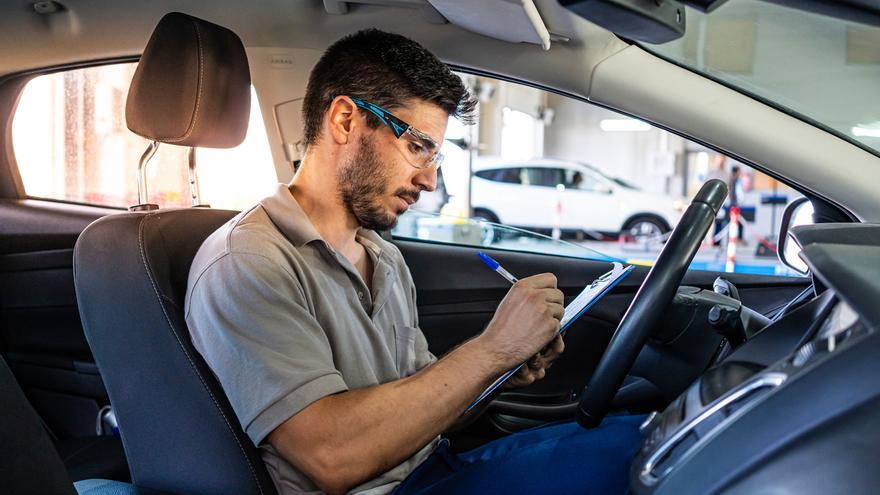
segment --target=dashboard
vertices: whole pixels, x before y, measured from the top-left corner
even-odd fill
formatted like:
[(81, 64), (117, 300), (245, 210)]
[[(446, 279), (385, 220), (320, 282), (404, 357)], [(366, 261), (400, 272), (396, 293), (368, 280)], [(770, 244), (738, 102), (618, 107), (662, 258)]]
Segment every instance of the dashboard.
[(638, 494), (732, 493), (880, 493), (880, 470), (874, 468), (880, 447), (880, 338), (880, 259), (880, 247), (812, 243), (801, 252), (811, 269), (818, 296), (772, 323), (720, 363), (715, 365), (661, 412), (653, 413), (642, 426), (645, 439), (630, 469), (631, 492)]

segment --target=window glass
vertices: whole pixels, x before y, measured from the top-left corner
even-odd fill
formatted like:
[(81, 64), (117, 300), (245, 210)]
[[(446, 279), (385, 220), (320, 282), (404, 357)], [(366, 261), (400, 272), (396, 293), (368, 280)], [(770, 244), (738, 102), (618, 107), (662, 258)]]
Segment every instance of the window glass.
[(569, 189), (590, 190), (594, 190), (598, 189), (598, 183), (594, 177), (590, 174), (585, 172), (571, 169), (553, 168), (547, 168), (545, 173), (547, 178), (546, 186), (555, 187), (560, 184)]
[[(486, 77), (462, 74), (462, 78), (480, 98), (475, 125), (467, 127), (451, 120), (444, 151), (447, 155), (440, 173), (444, 190), (424, 194), (409, 213), (403, 215), (393, 233), (396, 237), (602, 259), (618, 259), (637, 264), (652, 265), (692, 197), (706, 180), (716, 178), (725, 181), (736, 194), (728, 200), (694, 259), (690, 269), (776, 275), (797, 275), (778, 261), (775, 250), (778, 225), (786, 203), (799, 196), (795, 191), (763, 174), (700, 145), (640, 121), (583, 102), (522, 85)], [(732, 229), (727, 226), (736, 206), (739, 220)]]
[(504, 168), (502, 169), (497, 169), (477, 171), (474, 175), (481, 178), (498, 182), (516, 184), (520, 184), (520, 174), (521, 172), (519, 168)]
[(585, 171), (581, 172), (568, 171), (571, 175), (570, 182), (566, 185), (573, 188), (588, 191), (598, 191), (602, 190), (601, 183), (593, 174)]
[[(643, 45), (648, 49), (700, 73), (716, 78), (745, 92), (765, 99), (795, 115), (801, 115), (819, 123), (827, 129), (880, 155), (880, 105), (876, 104), (880, 78), (880, 27), (867, 5), (877, 6), (877, 2), (805, 2), (729, 0), (709, 14), (687, 7), (685, 36), (661, 45)], [(841, 11), (852, 9), (852, 13), (834, 17), (837, 3), (842, 5)], [(866, 10), (856, 14), (863, 4)]]
[(548, 186), (547, 179), (544, 174), (544, 169), (538, 168), (525, 167), (520, 170), (520, 184), (524, 186)]
[[(15, 113), (12, 128), (13, 148), (27, 196), (125, 208), (137, 204), (137, 163), (150, 142), (127, 130), (124, 114), (128, 89), (136, 66), (135, 62), (64, 71), (35, 77), (25, 86)], [(243, 209), (269, 193), (277, 179), (256, 95), (252, 93), (252, 105), (248, 132), (244, 142), (236, 148), (220, 150), (198, 149), (196, 153), (202, 203), (221, 208)], [(191, 205), (187, 169), (188, 148), (162, 144), (147, 167), (149, 202), (165, 207), (185, 207)]]

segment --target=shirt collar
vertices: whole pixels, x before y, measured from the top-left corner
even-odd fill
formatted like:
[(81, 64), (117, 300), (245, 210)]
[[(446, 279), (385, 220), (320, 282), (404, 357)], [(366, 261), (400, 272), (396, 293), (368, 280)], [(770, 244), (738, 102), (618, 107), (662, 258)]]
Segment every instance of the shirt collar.
[(294, 197), (286, 184), (278, 184), (274, 193), (261, 201), (261, 205), (265, 210), (272, 221), (277, 227), (297, 248), (315, 240), (323, 240), (321, 236)]
[[(274, 193), (261, 201), (261, 205), (265, 210), (272, 221), (279, 229), (297, 248), (316, 240), (321, 240), (333, 251), (334, 251), (318, 232), (304, 211), (296, 200), (286, 184), (278, 184)], [(357, 234), (360, 243), (372, 252), (378, 260), (383, 257), (382, 241), (381, 236), (373, 230), (360, 228)]]
[(376, 259), (381, 259), (383, 254), (382, 243), (383, 242), (379, 234), (374, 231), (362, 228), (358, 230), (357, 237), (358, 242), (364, 246), (368, 250), (372, 252)]

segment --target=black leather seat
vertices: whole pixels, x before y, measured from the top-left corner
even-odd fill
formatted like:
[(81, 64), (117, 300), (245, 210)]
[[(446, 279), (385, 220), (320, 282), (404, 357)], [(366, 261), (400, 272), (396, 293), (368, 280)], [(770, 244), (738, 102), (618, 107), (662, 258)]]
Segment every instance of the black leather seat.
[(0, 488), (3, 494), (78, 495), (170, 495), (116, 481), (88, 479), (73, 484), (63, 463), (39, 417), (25, 396), (5, 361), (0, 357), (0, 451)]
[(111, 480), (130, 481), (130, 474), (125, 458), (123, 446), (119, 438), (111, 435), (102, 435), (64, 439), (60, 439), (55, 442), (55, 448), (62, 460), (72, 481), (98, 478)]
[(65, 468), (55, 449), (38, 416), (26, 398), (5, 361), (0, 357), (0, 437), (0, 483), (3, 493), (37, 493), (45, 495), (66, 495), (75, 493), (73, 486), (67, 475)]
[[(250, 494), (272, 494), (276, 492), (258, 452), (243, 431), (219, 384), (191, 343), (183, 312), (187, 278), (192, 259), (205, 238), (236, 213), (231, 211), (191, 208), (110, 215), (93, 223), (79, 236), (74, 255), (75, 287), (84, 330), (114, 406), (134, 484), (173, 493)], [(250, 80), (244, 49), (237, 35), (226, 29), (183, 14), (169, 14), (160, 21), (144, 52), (133, 81), (126, 110), (129, 129), (151, 140), (185, 146), (231, 147), (240, 143), (245, 135), (249, 112)]]

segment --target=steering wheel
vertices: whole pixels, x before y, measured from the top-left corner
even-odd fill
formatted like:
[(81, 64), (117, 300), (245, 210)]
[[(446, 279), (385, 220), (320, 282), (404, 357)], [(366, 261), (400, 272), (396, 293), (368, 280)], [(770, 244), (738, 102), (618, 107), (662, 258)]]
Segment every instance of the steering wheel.
[(630, 370), (662, 313), (671, 302), (688, 268), (727, 195), (727, 185), (721, 180), (713, 179), (706, 182), (700, 189), (674, 229), (655, 263), (647, 275), (612, 337), (607, 348), (584, 391), (577, 410), (577, 421), (586, 428), (598, 426), (605, 416), (617, 391)]

